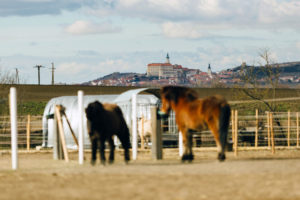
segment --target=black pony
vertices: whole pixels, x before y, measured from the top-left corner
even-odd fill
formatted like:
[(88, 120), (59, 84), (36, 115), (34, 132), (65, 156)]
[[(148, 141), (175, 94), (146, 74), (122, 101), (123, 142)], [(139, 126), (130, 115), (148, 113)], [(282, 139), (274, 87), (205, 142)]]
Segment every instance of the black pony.
[(124, 149), (124, 155), (126, 164), (130, 160), (129, 153), (130, 142), (129, 135), (130, 137), (129, 131), (123, 116), (121, 109), (115, 104), (102, 104), (98, 101), (89, 104), (85, 110), (87, 119), (87, 125), (92, 147), (92, 157), (91, 164), (94, 165), (96, 161), (96, 156), (98, 145), (100, 149), (100, 155), (101, 163), (105, 165), (105, 143), (106, 139), (109, 143), (110, 147), (109, 163), (113, 163), (114, 159), (114, 150), (115, 148), (113, 140), (113, 135), (117, 135)]

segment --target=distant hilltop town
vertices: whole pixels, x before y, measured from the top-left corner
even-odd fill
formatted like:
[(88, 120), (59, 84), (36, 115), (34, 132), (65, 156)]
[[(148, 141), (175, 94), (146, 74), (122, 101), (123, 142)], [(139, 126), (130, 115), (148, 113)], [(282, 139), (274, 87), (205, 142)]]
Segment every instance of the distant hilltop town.
[[(87, 85), (119, 86), (139, 86), (143, 87), (167, 85), (179, 85), (195, 87), (229, 87), (238, 84), (242, 84), (241, 75), (240, 77), (241, 71), (251, 67), (251, 70), (257, 74), (257, 81), (264, 84), (264, 75), (260, 67), (247, 66), (246, 63), (242, 63), (240, 66), (218, 72), (213, 72), (211, 65), (208, 63), (207, 71), (204, 72), (198, 69), (190, 69), (177, 64), (171, 64), (169, 54), (167, 54), (165, 63), (151, 63), (147, 65), (147, 70), (145, 74), (135, 73), (126, 73), (114, 72), (114, 73), (82, 84)], [(274, 68), (277, 70), (273, 72), (278, 74), (278, 82), (283, 85), (296, 86), (300, 83), (300, 62), (291, 62), (289, 63), (274, 64)]]

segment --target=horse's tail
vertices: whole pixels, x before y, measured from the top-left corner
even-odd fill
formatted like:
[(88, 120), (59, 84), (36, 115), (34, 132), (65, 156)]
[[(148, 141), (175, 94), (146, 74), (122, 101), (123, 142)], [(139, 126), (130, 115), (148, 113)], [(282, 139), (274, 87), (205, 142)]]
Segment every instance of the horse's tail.
[[(222, 151), (222, 153), (224, 153), (227, 143), (228, 128), (229, 126), (231, 112), (230, 107), (228, 104), (226, 104), (221, 107), (219, 119), (219, 134), (220, 140)], [(225, 160), (225, 155), (224, 158)]]

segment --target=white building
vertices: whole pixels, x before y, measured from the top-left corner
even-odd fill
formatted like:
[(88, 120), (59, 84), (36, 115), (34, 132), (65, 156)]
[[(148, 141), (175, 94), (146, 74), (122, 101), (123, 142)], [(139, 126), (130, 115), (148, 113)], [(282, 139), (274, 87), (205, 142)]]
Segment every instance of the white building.
[(174, 78), (178, 77), (178, 65), (173, 65), (171, 64), (169, 59), (169, 55), (167, 53), (166, 59), (166, 63), (151, 63), (147, 65), (147, 76), (156, 76), (160, 78)]

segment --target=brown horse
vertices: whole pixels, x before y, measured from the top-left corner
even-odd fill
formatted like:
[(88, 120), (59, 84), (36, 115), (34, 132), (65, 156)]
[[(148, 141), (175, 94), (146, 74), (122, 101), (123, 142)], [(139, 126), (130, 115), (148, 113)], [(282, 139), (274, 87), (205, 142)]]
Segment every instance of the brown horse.
[(218, 148), (218, 159), (221, 161), (225, 160), (225, 149), (227, 141), (228, 128), (230, 119), (230, 106), (224, 98), (220, 96), (213, 96), (202, 99), (198, 97), (198, 95), (196, 91), (192, 89), (184, 87), (170, 86), (166, 86), (161, 89), (161, 95), (162, 105), (161, 109), (159, 113), (163, 116), (168, 116), (171, 109), (175, 112), (177, 126), (183, 137), (184, 147), (184, 153), (182, 157), (182, 161), (189, 160), (187, 161), (192, 161), (194, 158), (192, 150), (192, 140), (193, 134), (192, 132), (196, 130), (200, 131), (207, 128), (211, 130)]
[(104, 151), (105, 149), (105, 141), (108, 140), (110, 147), (109, 163), (112, 163), (114, 160), (114, 150), (115, 148), (113, 140), (113, 135), (117, 135), (124, 149), (124, 155), (126, 164), (129, 160), (130, 136), (129, 131), (123, 116), (121, 109), (115, 104), (102, 104), (98, 101), (89, 104), (85, 111), (86, 112), (88, 132), (89, 134), (92, 146), (92, 157), (91, 164), (95, 165), (96, 159), (96, 155), (98, 144), (100, 149), (100, 155), (101, 163), (105, 165), (105, 160), (106, 160)]

